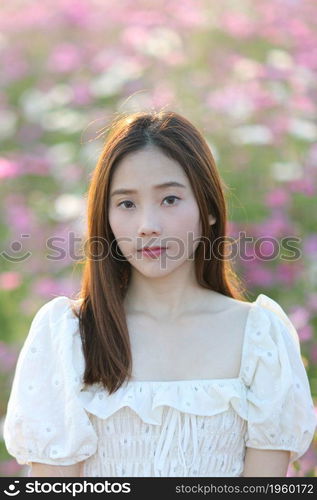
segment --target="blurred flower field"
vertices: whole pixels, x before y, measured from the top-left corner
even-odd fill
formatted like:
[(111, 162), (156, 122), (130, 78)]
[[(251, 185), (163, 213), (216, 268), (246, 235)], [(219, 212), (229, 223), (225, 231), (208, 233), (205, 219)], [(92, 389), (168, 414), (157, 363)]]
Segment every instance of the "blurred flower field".
[[(245, 254), (237, 253), (234, 266), (247, 288), (250, 301), (263, 292), (278, 301), (288, 314), (299, 334), (303, 360), (308, 374), (315, 403), (317, 399), (317, 88), (317, 3), (313, 0), (221, 0), (184, 0), (180, 2), (128, 0), (117, 2), (106, 0), (13, 0), (0, 6), (0, 55), (1, 63), (0, 116), (0, 231), (2, 246), (0, 276), (0, 342), (1, 418), (3, 422), (17, 356), (34, 314), (42, 304), (57, 295), (75, 295), (80, 284), (79, 247), (85, 223), (85, 194), (90, 176), (101, 150), (105, 130), (116, 113), (166, 107), (185, 115), (203, 132), (214, 155), (221, 175), (229, 187), (228, 198), (230, 236), (234, 239), (252, 236), (257, 244), (245, 246)], [(317, 477), (317, 436), (306, 454), (288, 468), (288, 476)], [(8, 453), (0, 439), (0, 476), (22, 476), (27, 472)]]

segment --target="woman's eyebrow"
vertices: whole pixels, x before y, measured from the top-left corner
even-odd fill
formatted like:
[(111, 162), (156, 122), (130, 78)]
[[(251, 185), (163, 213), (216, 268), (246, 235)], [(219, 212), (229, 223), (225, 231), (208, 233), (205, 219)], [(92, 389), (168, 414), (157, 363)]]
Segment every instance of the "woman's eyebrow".
[[(159, 190), (168, 187), (176, 187), (185, 188), (186, 190), (186, 186), (178, 182), (174, 181), (170, 181), (157, 185), (153, 186), (153, 189)], [(121, 194), (136, 194), (138, 191), (134, 189), (128, 189), (122, 188), (120, 189), (114, 190), (110, 195), (110, 197)]]

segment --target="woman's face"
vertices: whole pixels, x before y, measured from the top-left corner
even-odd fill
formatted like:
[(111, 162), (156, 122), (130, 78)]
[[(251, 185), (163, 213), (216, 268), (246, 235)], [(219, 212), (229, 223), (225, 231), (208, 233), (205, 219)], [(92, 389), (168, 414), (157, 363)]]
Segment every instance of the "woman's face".
[[(113, 176), (110, 188), (109, 211), (109, 221), (111, 228), (121, 252), (131, 265), (143, 275), (149, 277), (161, 277), (172, 272), (189, 260), (194, 263), (194, 253), (201, 236), (201, 226), (199, 209), (188, 179), (182, 167), (174, 160), (167, 157), (158, 148), (148, 147), (125, 156), (123, 160), (118, 164)], [(165, 252), (158, 255), (148, 256), (137, 250), (145, 246), (160, 246), (167, 247)], [(160, 187), (156, 186), (169, 182), (178, 183), (179, 185)], [(118, 190), (125, 190), (130, 192), (122, 193), (114, 193)]]

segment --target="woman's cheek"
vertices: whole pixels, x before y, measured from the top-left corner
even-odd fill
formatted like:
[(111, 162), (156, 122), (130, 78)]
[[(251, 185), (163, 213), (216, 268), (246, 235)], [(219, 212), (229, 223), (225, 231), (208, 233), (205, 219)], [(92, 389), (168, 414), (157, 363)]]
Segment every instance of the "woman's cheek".
[(109, 215), (109, 223), (114, 234), (116, 238), (121, 235), (124, 234), (125, 226), (125, 221), (121, 214), (117, 212), (119, 211), (110, 210)]

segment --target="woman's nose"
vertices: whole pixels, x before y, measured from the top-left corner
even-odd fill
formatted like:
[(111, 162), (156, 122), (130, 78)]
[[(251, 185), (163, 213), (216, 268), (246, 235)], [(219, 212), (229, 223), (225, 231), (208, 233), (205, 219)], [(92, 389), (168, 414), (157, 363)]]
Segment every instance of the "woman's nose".
[(156, 215), (154, 210), (143, 211), (142, 215), (140, 219), (138, 232), (141, 234), (152, 234), (150, 233), (160, 234), (161, 232), (161, 225), (158, 219), (158, 215), (157, 214)]

